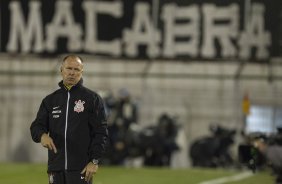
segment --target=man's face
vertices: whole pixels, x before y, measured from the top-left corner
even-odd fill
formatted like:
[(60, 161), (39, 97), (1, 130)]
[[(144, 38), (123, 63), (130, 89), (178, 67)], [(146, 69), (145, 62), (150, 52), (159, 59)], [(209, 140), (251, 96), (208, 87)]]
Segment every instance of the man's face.
[(261, 152), (265, 152), (266, 148), (267, 147), (265, 142), (261, 140), (256, 140), (253, 142), (253, 146), (259, 150)]
[(77, 84), (81, 78), (82, 77), (83, 69), (83, 65), (81, 61), (78, 57), (68, 57), (64, 62), (62, 65), (61, 71), (62, 79), (63, 77), (63, 82), (65, 85), (72, 86)]

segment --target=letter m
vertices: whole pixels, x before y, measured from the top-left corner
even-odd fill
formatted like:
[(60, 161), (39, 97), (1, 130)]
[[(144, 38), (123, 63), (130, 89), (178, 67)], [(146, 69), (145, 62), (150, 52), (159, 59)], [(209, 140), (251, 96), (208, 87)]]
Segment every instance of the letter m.
[[(41, 18), (40, 13), (40, 5), (41, 7), (40, 1), (33, 1), (29, 2), (29, 15), (28, 13), (26, 24), (25, 23), (24, 16), (22, 11), (20, 7), (20, 2), (14, 1), (9, 5), (9, 8), (11, 12), (11, 16), (10, 33), (8, 42), (7, 47), (7, 51), (10, 52), (15, 52), (20, 51), (26, 53), (32, 51), (37, 52), (41, 52), (43, 49), (43, 35)], [(34, 42), (33, 48), (31, 48), (32, 42), (33, 40)]]

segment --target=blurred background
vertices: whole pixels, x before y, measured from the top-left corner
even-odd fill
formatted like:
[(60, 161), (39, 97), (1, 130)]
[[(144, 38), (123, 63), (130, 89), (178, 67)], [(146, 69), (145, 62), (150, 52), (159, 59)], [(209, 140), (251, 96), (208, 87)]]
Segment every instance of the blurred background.
[(104, 98), (109, 120), (110, 139), (106, 154), (101, 163), (107, 165), (119, 165), (132, 167), (153, 166), (165, 166), (175, 168), (187, 168), (195, 166), (208, 167), (239, 167), (244, 162), (238, 148), (242, 145), (249, 145), (248, 138), (258, 134), (276, 138), (282, 125), (282, 6), (279, 0), (264, 1), (260, 0), (231, 0), (227, 1), (215, 0), (154, 0), (150, 1), (140, 0), (123, 1), (95, 0), (74, 1), (60, 0), (38, 1), (34, 0), (0, 1), (0, 101), (1, 105), (0, 118), (0, 162), (23, 162), (44, 163), (47, 159), (47, 153), (40, 145), (32, 142), (29, 131), (30, 124), (34, 119), (42, 99), (58, 87), (57, 83), (61, 80), (59, 70), (62, 58), (69, 53), (77, 54), (85, 60), (84, 85), (97, 92)]

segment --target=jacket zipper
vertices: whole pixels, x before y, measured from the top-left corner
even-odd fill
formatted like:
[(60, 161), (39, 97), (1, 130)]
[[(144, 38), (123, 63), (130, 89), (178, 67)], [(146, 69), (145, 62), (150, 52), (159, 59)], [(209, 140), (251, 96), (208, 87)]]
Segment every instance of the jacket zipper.
[(68, 113), (69, 105), (70, 93), (68, 90), (67, 108), (66, 106), (66, 115), (65, 130), (65, 170), (67, 170), (67, 134), (68, 120)]

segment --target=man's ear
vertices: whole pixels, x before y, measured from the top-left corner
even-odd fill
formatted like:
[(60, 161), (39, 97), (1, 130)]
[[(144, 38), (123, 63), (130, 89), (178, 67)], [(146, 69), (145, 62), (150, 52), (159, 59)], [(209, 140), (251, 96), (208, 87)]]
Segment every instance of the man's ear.
[(60, 68), (60, 72), (62, 72), (62, 65)]

